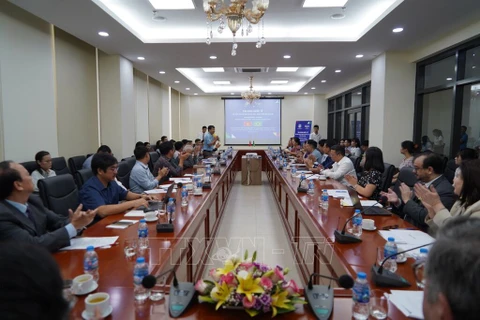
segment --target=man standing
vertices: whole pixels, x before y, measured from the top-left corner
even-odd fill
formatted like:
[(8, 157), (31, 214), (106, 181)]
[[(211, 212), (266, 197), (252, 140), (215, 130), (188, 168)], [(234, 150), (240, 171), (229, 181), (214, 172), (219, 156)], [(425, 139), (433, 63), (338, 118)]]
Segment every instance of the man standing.
[(150, 160), (150, 155), (147, 148), (144, 146), (140, 146), (142, 147), (138, 147), (134, 150), (134, 154), (136, 159), (136, 163), (131, 172), (129, 180), (130, 188), (132, 192), (140, 194), (148, 190), (151, 190), (157, 187), (161, 179), (168, 174), (168, 168), (164, 168), (158, 171), (156, 178), (150, 171), (148, 164)]
[(184, 161), (189, 157), (190, 153), (183, 152), (179, 155), (178, 159), (178, 163), (173, 159), (174, 147), (173, 143), (169, 142), (165, 142), (160, 145), (160, 149), (161, 156), (154, 165), (154, 172), (158, 172), (160, 170), (164, 168), (168, 168), (168, 174), (161, 180), (165, 180), (171, 177), (180, 177), (183, 173)]
[(215, 126), (209, 124), (208, 128), (208, 132), (205, 136), (203, 150), (203, 154), (204, 158), (208, 158), (211, 157), (214, 151), (215, 146), (218, 140), (218, 136), (214, 137), (215, 131)]
[(70, 208), (70, 218), (63, 217), (45, 208), (38, 197), (29, 197), (33, 192), (33, 184), (32, 179), (27, 170), (20, 164), (10, 161), (4, 161), (0, 163), (0, 241), (11, 240), (17, 242), (24, 242), (42, 246), (52, 252), (66, 246), (70, 246), (70, 239), (77, 235), (77, 231), (90, 224), (97, 213), (97, 210), (84, 212), (83, 213), (81, 204), (74, 213)]
[(460, 150), (463, 150), (467, 148), (468, 136), (467, 132), (466, 134), (467, 128), (466, 126), (461, 126), (461, 133), (460, 146)]
[(332, 165), (332, 169), (326, 169), (320, 172), (328, 178), (334, 179), (348, 186), (348, 182), (344, 179), (345, 175), (349, 174), (356, 177), (356, 173), (354, 168), (353, 163), (349, 158), (345, 156), (345, 148), (339, 145), (336, 145), (331, 148), (330, 155), (331, 159), (336, 162)]
[(197, 139), (201, 139), (199, 140), (204, 141), (206, 133), (207, 133), (207, 128), (208, 127), (204, 126), (203, 125), (202, 130), (197, 136)]
[[(437, 191), (444, 206), (449, 210), (453, 205), (455, 201), (452, 184), (443, 176), (443, 160), (440, 155), (433, 153), (421, 154), (414, 159), (414, 171), (416, 176), (420, 183), (424, 184), (428, 189), (432, 184)], [(397, 195), (392, 189), (388, 189), (388, 193), (382, 192), (382, 195), (386, 196), (388, 200), (394, 207), (394, 211), (401, 215), (405, 220), (426, 231), (429, 226), (425, 223), (425, 219), (428, 214), (428, 210), (423, 205), (420, 199), (413, 195), (412, 189), (404, 183), (399, 185), (400, 195)]]
[(314, 125), (313, 130), (309, 137), (310, 140), (314, 140), (317, 144), (319, 143), (321, 139), (321, 135), (319, 133), (319, 127), (318, 125)]

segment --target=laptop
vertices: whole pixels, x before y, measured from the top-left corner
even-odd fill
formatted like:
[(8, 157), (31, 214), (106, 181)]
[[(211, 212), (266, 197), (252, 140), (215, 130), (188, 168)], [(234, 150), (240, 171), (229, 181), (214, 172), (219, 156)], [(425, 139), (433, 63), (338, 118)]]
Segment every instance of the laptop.
[(361, 211), (366, 211), (362, 213), (365, 216), (390, 216), (393, 214), (384, 208), (375, 206), (371, 207), (363, 207), (361, 203), (357, 192), (353, 189), (349, 188), (348, 190), (354, 209), (357, 209)]

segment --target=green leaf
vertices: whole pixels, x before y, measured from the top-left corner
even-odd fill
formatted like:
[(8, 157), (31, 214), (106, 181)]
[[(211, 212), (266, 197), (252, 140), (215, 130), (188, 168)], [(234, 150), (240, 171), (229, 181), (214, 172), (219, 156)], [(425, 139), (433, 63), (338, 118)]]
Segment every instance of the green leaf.
[(307, 304), (307, 302), (305, 300), (298, 297), (294, 297), (290, 299), (292, 304)]
[(255, 261), (257, 257), (257, 252), (256, 251), (253, 253), (252, 262), (256, 262)]
[(289, 273), (290, 269), (287, 267), (288, 268), (284, 268), (283, 273), (285, 275), (287, 275)]
[(281, 314), (288, 313), (294, 311), (295, 311), (295, 307), (293, 306), (289, 308), (277, 308), (277, 314)]
[(215, 282), (208, 280), (203, 280), (204, 282), (210, 285), (211, 285), (215, 286)]
[(200, 303), (203, 302), (212, 303), (212, 304), (216, 303), (211, 297), (207, 296), (203, 296), (200, 295), (199, 294), (198, 299)]
[(247, 313), (252, 317), (254, 317), (260, 313), (260, 311), (253, 309), (245, 309), (246, 313)]
[(244, 254), (244, 260), (247, 260), (248, 258), (248, 250), (246, 250)]

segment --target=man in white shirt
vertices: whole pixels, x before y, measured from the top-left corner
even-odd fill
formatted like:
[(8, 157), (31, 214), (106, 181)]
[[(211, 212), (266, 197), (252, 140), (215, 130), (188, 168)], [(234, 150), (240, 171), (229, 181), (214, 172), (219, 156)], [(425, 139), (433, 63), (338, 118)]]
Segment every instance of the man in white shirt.
[(202, 131), (197, 135), (197, 139), (199, 139), (203, 142), (205, 138), (205, 136), (207, 132), (207, 126), (203, 126), (202, 129)]
[(330, 156), (335, 163), (333, 164), (332, 169), (328, 169), (321, 171), (327, 178), (331, 178), (336, 180), (348, 186), (348, 182), (344, 179), (345, 175), (349, 174), (356, 177), (356, 172), (354, 168), (353, 162), (347, 157), (345, 157), (345, 148), (339, 145), (336, 145), (331, 148)]
[(310, 135), (309, 139), (312, 140), (314, 140), (317, 144), (319, 143), (321, 139), (321, 135), (319, 133), (319, 126), (314, 124), (313, 131)]

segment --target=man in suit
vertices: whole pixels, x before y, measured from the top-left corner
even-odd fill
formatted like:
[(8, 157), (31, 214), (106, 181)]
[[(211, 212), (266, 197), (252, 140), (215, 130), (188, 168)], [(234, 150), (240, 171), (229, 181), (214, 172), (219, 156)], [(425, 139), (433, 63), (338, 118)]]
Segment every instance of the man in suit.
[[(414, 171), (416, 176), (420, 183), (424, 184), (428, 189), (432, 184), (437, 191), (444, 206), (449, 210), (453, 205), (456, 199), (451, 183), (443, 176), (443, 158), (439, 155), (432, 152), (427, 154), (421, 154), (415, 157), (414, 162)], [(397, 214), (401, 215), (407, 221), (419, 228), (426, 231), (428, 226), (425, 222), (425, 218), (428, 214), (428, 210), (423, 205), (420, 200), (415, 196), (410, 188), (406, 184), (401, 183), (399, 189), (401, 195), (397, 195), (392, 189), (388, 189), (388, 193), (383, 193), (394, 208)]]
[(91, 223), (97, 211), (81, 211), (82, 205), (77, 208), (75, 212), (70, 211), (70, 218), (63, 217), (45, 208), (38, 197), (31, 195), (33, 191), (33, 184), (32, 179), (27, 170), (20, 164), (10, 161), (0, 162), (0, 241), (9, 240), (37, 244), (46, 248), (52, 252), (70, 244), (70, 239), (77, 235), (77, 231)]

